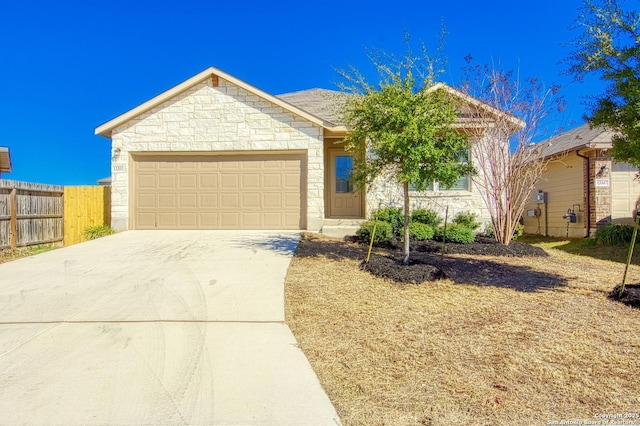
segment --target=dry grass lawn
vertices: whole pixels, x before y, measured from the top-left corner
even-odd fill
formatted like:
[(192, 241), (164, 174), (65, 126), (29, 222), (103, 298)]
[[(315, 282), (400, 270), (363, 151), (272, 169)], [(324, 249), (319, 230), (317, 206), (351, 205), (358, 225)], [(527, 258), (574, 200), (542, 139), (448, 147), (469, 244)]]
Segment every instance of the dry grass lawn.
[[(469, 261), (469, 268), (479, 268), (478, 277), (492, 275), (485, 265), (504, 264), (513, 270), (555, 277), (557, 285), (534, 289), (518, 286), (519, 274), (503, 276), (502, 281), (477, 279), (473, 283), (450, 279), (416, 285), (399, 284), (375, 277), (358, 268), (367, 251), (361, 246), (309, 234), (303, 237), (286, 278), (286, 319), (345, 425), (497, 425), (546, 424), (550, 421), (597, 420), (596, 414), (640, 413), (640, 311), (609, 300), (605, 296), (621, 279), (623, 265), (570, 254), (550, 249), (548, 257), (525, 258), (452, 255), (458, 263)], [(640, 282), (640, 268), (633, 266), (627, 282)]]
[(0, 249), (0, 264), (21, 258), (37, 254), (48, 251), (52, 250), (56, 247), (49, 245), (38, 245), (36, 246), (25, 247), (21, 247), (14, 249)]

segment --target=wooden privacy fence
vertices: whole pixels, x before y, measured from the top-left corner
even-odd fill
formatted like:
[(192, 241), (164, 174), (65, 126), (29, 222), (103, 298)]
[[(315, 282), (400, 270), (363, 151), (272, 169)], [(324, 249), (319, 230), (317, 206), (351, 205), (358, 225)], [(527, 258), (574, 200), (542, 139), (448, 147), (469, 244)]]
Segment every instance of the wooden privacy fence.
[(21, 247), (41, 244), (62, 243), (66, 246), (84, 241), (83, 231), (90, 226), (110, 225), (110, 187), (102, 186), (64, 186), (31, 183), (8, 180), (0, 180), (0, 249)]
[(63, 196), (64, 190), (62, 186), (21, 182), (9, 180), (0, 180), (0, 249), (26, 246), (49, 243), (63, 242)]
[(66, 186), (64, 189), (64, 245), (66, 246), (78, 243), (84, 241), (83, 231), (90, 226), (110, 225), (110, 218), (111, 214), (110, 209), (110, 187), (104, 186)]

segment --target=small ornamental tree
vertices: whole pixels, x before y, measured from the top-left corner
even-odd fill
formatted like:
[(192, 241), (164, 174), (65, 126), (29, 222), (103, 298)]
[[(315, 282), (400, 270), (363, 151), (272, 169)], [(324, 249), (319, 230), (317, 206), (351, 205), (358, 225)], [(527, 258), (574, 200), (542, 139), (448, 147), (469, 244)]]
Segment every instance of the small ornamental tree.
[(546, 144), (534, 144), (534, 140), (541, 135), (544, 120), (555, 110), (563, 110), (565, 100), (558, 95), (558, 86), (545, 87), (537, 78), (520, 79), (512, 72), (500, 70), (491, 66), (470, 65), (466, 69), (466, 77), (462, 90), (472, 97), (466, 106), (466, 117), (470, 124), (468, 128), (473, 138), (474, 156), (477, 162), (482, 165), (482, 172), (473, 178), (476, 186), (481, 189), (480, 193), (490, 214), (495, 240), (507, 246), (512, 240), (531, 194), (547, 167), (549, 160), (544, 154)]
[(473, 172), (472, 165), (460, 162), (461, 153), (469, 146), (466, 134), (456, 129), (457, 109), (456, 101), (443, 85), (435, 84), (435, 77), (442, 60), (432, 59), (424, 51), (420, 57), (414, 57), (409, 48), (407, 53), (402, 59), (395, 59), (389, 55), (370, 57), (376, 70), (379, 81), (376, 85), (369, 84), (362, 74), (354, 68), (339, 73), (348, 81), (341, 88), (354, 96), (348, 96), (341, 112), (350, 130), (345, 139), (345, 147), (355, 156), (352, 178), (357, 187), (363, 188), (380, 176), (390, 173), (402, 188), (404, 195), (404, 266), (409, 264), (410, 184), (419, 190), (424, 189), (435, 180), (446, 186), (452, 185), (463, 176)]
[(612, 139), (613, 147), (612, 154), (618, 160), (640, 167), (640, 13), (632, 8), (638, 2), (627, 2), (628, 6), (625, 10), (625, 0), (584, 0), (581, 12), (575, 23), (576, 28), (582, 30), (581, 35), (571, 43), (574, 48), (567, 60), (568, 72), (580, 80), (589, 75), (597, 76), (608, 84), (605, 93), (594, 97), (585, 118), (594, 126), (602, 125), (618, 133)]

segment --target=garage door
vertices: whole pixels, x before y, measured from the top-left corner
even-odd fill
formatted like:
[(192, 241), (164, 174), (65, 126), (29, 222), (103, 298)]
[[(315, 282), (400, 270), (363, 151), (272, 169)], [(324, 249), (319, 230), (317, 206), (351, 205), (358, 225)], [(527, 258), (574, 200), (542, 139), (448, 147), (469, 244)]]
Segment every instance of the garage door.
[(303, 179), (306, 175), (304, 155), (278, 154), (263, 155), (213, 156), (149, 156), (141, 155), (133, 157), (133, 203), (132, 207), (133, 229), (305, 229), (304, 196), (306, 190)]
[(614, 223), (633, 223), (633, 213), (636, 207), (636, 201), (640, 192), (640, 183), (635, 179), (638, 169), (626, 163), (621, 163), (613, 162), (611, 174), (611, 194), (612, 198), (611, 213), (611, 218)]

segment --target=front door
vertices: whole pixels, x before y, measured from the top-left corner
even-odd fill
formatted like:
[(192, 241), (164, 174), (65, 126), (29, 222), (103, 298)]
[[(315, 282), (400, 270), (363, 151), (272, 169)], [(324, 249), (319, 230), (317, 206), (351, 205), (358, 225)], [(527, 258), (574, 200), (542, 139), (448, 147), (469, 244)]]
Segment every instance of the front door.
[(340, 149), (337, 150), (329, 150), (329, 171), (330, 175), (329, 180), (330, 189), (329, 193), (330, 213), (330, 217), (335, 218), (362, 218), (362, 202), (361, 191), (356, 191), (350, 178), (352, 167), (353, 169), (353, 156)]

